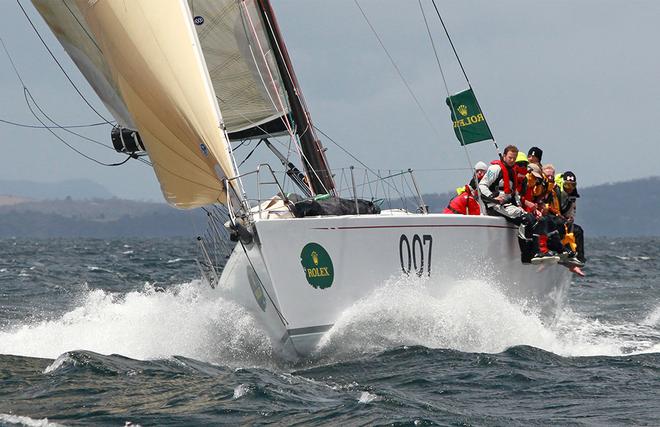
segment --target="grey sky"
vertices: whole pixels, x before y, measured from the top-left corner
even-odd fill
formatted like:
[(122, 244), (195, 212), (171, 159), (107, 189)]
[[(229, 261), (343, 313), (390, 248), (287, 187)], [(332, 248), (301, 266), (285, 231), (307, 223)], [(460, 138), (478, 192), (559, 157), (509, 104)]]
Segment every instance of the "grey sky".
[[(544, 149), (544, 161), (576, 172), (580, 186), (658, 175), (656, 166), (659, 150), (655, 128), (660, 122), (660, 58), (655, 49), (660, 37), (660, 1), (475, 1), (437, 1), (500, 148), (512, 142), (525, 151), (534, 144)], [(375, 169), (414, 168), (424, 192), (445, 191), (466, 181), (466, 172), (431, 171), (427, 169), (467, 167), (465, 155), (455, 139), (444, 100), (446, 95), (416, 0), (363, 0), (359, 1), (432, 121), (433, 128), (423, 117), (352, 0), (272, 0), (315, 124)], [(160, 190), (151, 169), (134, 161), (120, 168), (99, 167), (69, 150), (45, 131), (22, 129), (0, 124), (0, 139), (3, 150), (0, 179), (24, 179), (50, 181), (86, 177), (102, 184), (119, 197), (160, 199)], [(96, 123), (98, 119), (76, 94), (41, 45), (14, 1), (0, 1), (0, 32), (30, 90), (44, 110), (62, 124)], [(36, 124), (28, 110), (19, 84), (3, 51), (0, 57), (0, 119)], [(428, 1), (423, 0), (452, 92), (466, 87)], [(51, 48), (97, 108), (103, 108), (27, 0), (21, 0)], [(111, 162), (123, 159), (110, 151), (67, 137), (76, 147), (102, 161)], [(471, 159), (489, 161), (496, 156), (491, 142), (470, 145)], [(331, 167), (343, 167), (354, 163), (326, 140)], [(109, 144), (109, 128), (86, 130), (87, 135)], [(267, 152), (256, 156), (274, 162)], [(243, 149), (235, 154), (239, 160), (248, 152)]]

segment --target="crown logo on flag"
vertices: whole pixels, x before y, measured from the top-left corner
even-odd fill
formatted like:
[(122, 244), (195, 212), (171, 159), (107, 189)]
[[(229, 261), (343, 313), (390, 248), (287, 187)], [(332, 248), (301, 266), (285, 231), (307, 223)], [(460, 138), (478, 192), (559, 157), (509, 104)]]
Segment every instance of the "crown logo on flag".
[(468, 112), (468, 108), (465, 105), (461, 105), (457, 107), (457, 111), (463, 116), (467, 116)]

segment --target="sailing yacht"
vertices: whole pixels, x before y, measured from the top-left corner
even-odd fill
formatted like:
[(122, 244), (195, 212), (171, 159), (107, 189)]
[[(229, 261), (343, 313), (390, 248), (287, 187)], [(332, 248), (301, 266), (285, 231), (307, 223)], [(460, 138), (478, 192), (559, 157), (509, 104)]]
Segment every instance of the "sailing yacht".
[[(344, 311), (394, 277), (409, 276), (423, 280), (439, 291), (473, 280), (487, 279), (511, 298), (552, 316), (563, 300), (569, 281), (569, 271), (559, 266), (540, 267), (521, 264), (515, 228), (499, 217), (428, 213), (410, 172), (417, 209), (386, 209), (375, 200), (359, 199), (353, 174), (350, 197), (342, 198), (307, 108), (273, 10), (268, 0), (125, 1), (121, 0), (32, 0), (40, 14), (117, 122), (111, 136), (116, 150), (135, 157), (148, 155), (167, 202), (179, 209), (205, 208), (209, 215), (209, 231), (199, 238), (201, 271), (209, 285), (228, 291), (257, 318), (281, 353), (294, 358), (310, 354)], [(277, 169), (263, 163), (254, 170), (240, 172), (231, 147), (250, 138), (264, 141), (277, 157)], [(268, 140), (284, 134), (296, 148), (283, 155)], [(296, 186), (297, 196), (285, 191), (284, 180)], [(227, 236), (237, 243), (224, 255)], [(250, 193), (244, 183), (251, 181), (257, 189)], [(375, 178), (384, 187), (385, 176)], [(301, 171), (293, 164), (300, 160)]]

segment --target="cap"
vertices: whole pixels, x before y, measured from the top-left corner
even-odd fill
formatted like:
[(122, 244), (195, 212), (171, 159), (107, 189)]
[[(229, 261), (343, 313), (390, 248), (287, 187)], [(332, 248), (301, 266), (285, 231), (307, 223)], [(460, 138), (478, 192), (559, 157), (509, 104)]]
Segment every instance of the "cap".
[(488, 169), (488, 166), (482, 161), (478, 161), (474, 166), (475, 171), (478, 170), (484, 170), (484, 171)]
[(544, 176), (541, 169), (538, 164), (530, 163), (528, 166), (528, 171), (538, 178), (543, 178)]
[(562, 176), (564, 181), (564, 183), (572, 183), (576, 185), (577, 185), (576, 175), (571, 171), (565, 171)]
[(525, 154), (521, 152), (518, 152), (518, 154), (515, 163), (523, 162), (528, 163), (528, 159), (526, 155), (525, 157)]
[(570, 171), (565, 171), (562, 175), (564, 185), (567, 183), (571, 183), (575, 185), (575, 187), (571, 193), (569, 195), (573, 197), (580, 197), (579, 193), (577, 191), (577, 182), (576, 177), (574, 173)]
[(537, 147), (532, 147), (528, 152), (528, 156), (532, 156), (532, 155), (537, 157), (540, 162), (542, 160), (543, 150)]

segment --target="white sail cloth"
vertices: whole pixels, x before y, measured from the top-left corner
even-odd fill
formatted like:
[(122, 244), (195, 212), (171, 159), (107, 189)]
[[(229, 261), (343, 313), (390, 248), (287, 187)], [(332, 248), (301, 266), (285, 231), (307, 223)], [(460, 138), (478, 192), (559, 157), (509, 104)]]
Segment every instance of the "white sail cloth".
[(120, 126), (135, 130), (136, 127), (125, 104), (121, 98), (118, 89), (114, 83), (102, 53), (98, 45), (78, 8), (73, 0), (54, 1), (50, 0), (32, 0), (35, 7), (44, 19), (60, 43), (90, 84)]
[(100, 47), (113, 78), (145, 144), (166, 200), (179, 208), (192, 208), (216, 202), (225, 203), (227, 196), (221, 180), (234, 176), (234, 167), (225, 137), (217, 104), (187, 4), (182, 1), (138, 1), (102, 0), (98, 1), (78, 0), (77, 4)]
[(221, 128), (221, 122), (230, 134), (253, 137), (284, 132), (290, 107), (267, 33), (267, 27), (254, 0), (131, 0), (32, 0), (34, 5), (120, 126), (139, 131), (153, 164), (166, 200), (177, 207), (190, 208), (227, 200), (221, 179), (235, 176), (228, 143)]
[[(263, 20), (254, 0), (188, 0), (206, 62), (228, 133), (244, 131), (280, 118), (290, 111), (287, 97), (274, 55), (276, 47), (271, 46), (267, 33), (267, 27)], [(278, 120), (279, 129), (285, 130), (282, 120)]]

